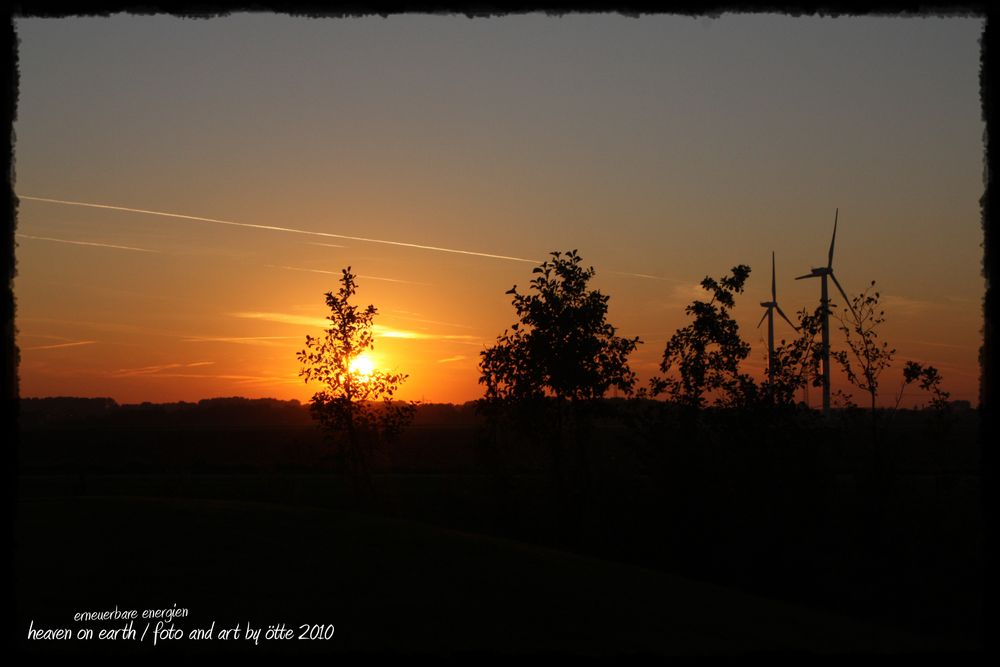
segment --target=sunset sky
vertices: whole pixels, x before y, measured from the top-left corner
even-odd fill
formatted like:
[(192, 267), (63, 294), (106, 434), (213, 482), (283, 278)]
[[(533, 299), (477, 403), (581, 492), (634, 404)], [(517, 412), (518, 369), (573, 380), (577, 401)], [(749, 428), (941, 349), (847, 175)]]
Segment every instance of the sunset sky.
[[(887, 311), (884, 338), (897, 348), (897, 364), (883, 379), (886, 396), (898, 388), (905, 359), (937, 365), (953, 398), (977, 402), (982, 293), (980, 208), (984, 149), (978, 75), (982, 18), (796, 18), (778, 15), (725, 15), (720, 18), (527, 15), (478, 19), (447, 15), (325, 19), (241, 13), (211, 20), (139, 16), (17, 20), (20, 78), (15, 141), (17, 216), (17, 323), (22, 396), (109, 396), (121, 402), (189, 400), (232, 395), (307, 400), (314, 388), (302, 382), (295, 354), (327, 315), (324, 299), (348, 264), (359, 276), (358, 303), (378, 306), (375, 364), (409, 373), (402, 398), (455, 403), (479, 398), (478, 353), (515, 320), (507, 289), (527, 287), (533, 266), (554, 250), (575, 249), (598, 272), (592, 284), (610, 296), (610, 320), (622, 334), (643, 339), (631, 362), (644, 382), (657, 368), (667, 337), (688, 322), (683, 307), (700, 294), (699, 280), (745, 262), (754, 270), (734, 313), (753, 349), (747, 368), (760, 375), (766, 365), (766, 327), (755, 328), (769, 296), (771, 251), (777, 254), (778, 301), (787, 314), (818, 303), (819, 283), (793, 278), (825, 263), (836, 207), (840, 212), (834, 272), (852, 295), (876, 279)], [(778, 321), (777, 338), (790, 334)]]

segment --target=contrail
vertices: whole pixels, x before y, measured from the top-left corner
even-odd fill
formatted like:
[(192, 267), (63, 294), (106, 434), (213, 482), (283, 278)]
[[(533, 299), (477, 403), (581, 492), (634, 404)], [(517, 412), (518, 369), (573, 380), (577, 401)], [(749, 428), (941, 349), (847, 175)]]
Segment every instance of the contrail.
[(157, 253), (158, 251), (134, 247), (116, 245), (91, 242), (77, 241), (48, 237), (35, 236), (17, 233), (15, 237), (25, 238), (35, 240), (39, 240), (64, 243), (69, 244), (101, 247), (153, 253)]
[(137, 213), (240, 227), (299, 234), (313, 236), (383, 244), (464, 255), (538, 264), (537, 260), (455, 249), (401, 242), (352, 236), (275, 226), (236, 222), (196, 216), (100, 204), (44, 198), (24, 195), (17, 195), (19, 199), (103, 209)]

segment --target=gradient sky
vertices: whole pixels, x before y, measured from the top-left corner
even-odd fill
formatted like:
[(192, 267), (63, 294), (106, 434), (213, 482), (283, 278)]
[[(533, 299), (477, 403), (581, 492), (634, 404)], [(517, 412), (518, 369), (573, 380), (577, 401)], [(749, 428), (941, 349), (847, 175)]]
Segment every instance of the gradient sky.
[(623, 335), (643, 338), (631, 362), (644, 381), (655, 370), (668, 337), (688, 320), (683, 311), (701, 279), (746, 262), (754, 270), (734, 313), (754, 350), (746, 366), (758, 374), (766, 365), (765, 327), (755, 329), (770, 288), (770, 252), (777, 253), (778, 300), (787, 313), (817, 305), (819, 282), (792, 279), (825, 262), (836, 207), (840, 210), (835, 272), (850, 294), (878, 280), (888, 320), (883, 336), (898, 349), (897, 364), (883, 379), (886, 395), (898, 388), (904, 359), (937, 365), (953, 397), (977, 402), (982, 293), (980, 208), (984, 148), (978, 77), (981, 18), (796, 18), (778, 15), (725, 15), (718, 19), (667, 16), (533, 15), (472, 19), (461, 16), (319, 19), (241, 13), (214, 20), (129, 16), (18, 20), (20, 82), (15, 137), (18, 271), (15, 287), (22, 396), (110, 396), (121, 402), (190, 400), (229, 395), (308, 399), (314, 389), (300, 380), (295, 353), (326, 315), (323, 296), (349, 264), (360, 277), (358, 302), (379, 307), (375, 361), (410, 374), (402, 398), (459, 402), (479, 398), (478, 353), (515, 320), (507, 289), (529, 284), (532, 265), (553, 250), (576, 249), (597, 272), (593, 285), (610, 295), (610, 320)]

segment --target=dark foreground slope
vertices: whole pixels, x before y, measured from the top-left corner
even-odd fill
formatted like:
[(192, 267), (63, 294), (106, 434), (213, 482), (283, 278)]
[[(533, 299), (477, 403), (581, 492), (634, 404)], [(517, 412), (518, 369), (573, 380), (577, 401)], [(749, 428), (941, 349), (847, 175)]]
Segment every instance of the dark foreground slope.
[[(149, 499), (133, 497), (80, 497), (24, 500), (19, 504), (16, 528), (17, 626), (22, 651), (38, 652), (95, 650), (111, 653), (244, 651), (403, 652), (577, 652), (589, 654), (684, 653), (913, 651), (931, 648), (920, 639), (805, 608), (776, 602), (650, 570), (411, 522), (345, 512), (230, 501)], [(28, 628), (117, 628), (123, 621), (74, 622), (74, 613), (85, 611), (162, 609), (176, 606), (190, 613), (173, 621), (186, 636), (153, 644), (150, 633), (143, 640), (89, 641), (26, 641)], [(283, 623), (298, 636), (300, 624), (334, 624), (331, 640), (265, 640), (268, 627)], [(221, 640), (218, 631), (238, 625), (264, 629), (258, 645), (246, 640)], [(186, 638), (191, 629), (213, 626), (214, 639), (195, 642)], [(147, 621), (139, 619), (134, 626), (141, 635)]]

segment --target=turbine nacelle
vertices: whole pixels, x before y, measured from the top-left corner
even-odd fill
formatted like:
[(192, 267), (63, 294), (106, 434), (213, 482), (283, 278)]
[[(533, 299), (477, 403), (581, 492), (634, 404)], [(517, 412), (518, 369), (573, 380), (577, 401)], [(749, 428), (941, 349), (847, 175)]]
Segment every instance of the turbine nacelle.
[(832, 270), (828, 267), (820, 267), (818, 268), (811, 268), (810, 273), (794, 278), (797, 280), (809, 278), (818, 277), (825, 275), (832, 275)]

